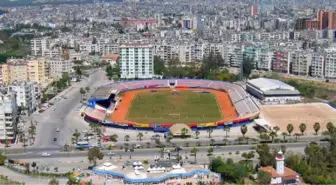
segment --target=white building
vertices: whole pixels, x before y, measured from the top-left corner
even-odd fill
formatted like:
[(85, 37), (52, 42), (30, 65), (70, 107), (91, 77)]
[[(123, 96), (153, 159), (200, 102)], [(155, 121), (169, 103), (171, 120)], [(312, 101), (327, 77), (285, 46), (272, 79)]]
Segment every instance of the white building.
[(30, 113), (34, 112), (39, 102), (40, 94), (40, 92), (38, 84), (33, 82), (13, 82), (12, 84), (8, 86), (8, 91), (11, 91), (16, 92), (16, 99), (17, 107), (25, 108)]
[(336, 78), (336, 54), (327, 54), (325, 60), (325, 77), (328, 78)]
[(246, 91), (257, 98), (261, 100), (263, 103), (268, 104), (284, 104), (288, 102), (294, 102), (301, 101), (300, 96), (300, 92), (293, 87), (278, 80), (263, 78), (259, 78), (257, 79), (249, 80), (247, 83), (246, 87)]
[(17, 115), (16, 92), (9, 91), (7, 94), (0, 93), (0, 140), (10, 140), (14, 139), (16, 133)]
[(131, 79), (136, 78), (152, 78), (154, 74), (153, 55), (153, 47), (152, 45), (140, 44), (128, 44), (126, 45), (121, 45), (120, 48), (120, 66), (121, 78)]
[(64, 73), (66, 73), (70, 74), (73, 70), (73, 66), (74, 66), (72, 61), (70, 60), (47, 60), (48, 65), (49, 63), (50, 71), (50, 76), (54, 78), (58, 78), (62, 77), (63, 72)]
[(310, 66), (310, 75), (316, 77), (323, 77), (324, 75), (325, 62), (325, 58), (323, 54), (313, 53), (315, 54), (312, 54)]

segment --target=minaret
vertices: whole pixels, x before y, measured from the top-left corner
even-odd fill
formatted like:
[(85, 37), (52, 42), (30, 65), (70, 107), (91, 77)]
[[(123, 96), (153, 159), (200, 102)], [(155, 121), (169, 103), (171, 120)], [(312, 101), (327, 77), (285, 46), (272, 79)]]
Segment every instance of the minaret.
[(276, 170), (278, 174), (283, 174), (284, 172), (284, 156), (282, 151), (280, 150), (276, 156)]

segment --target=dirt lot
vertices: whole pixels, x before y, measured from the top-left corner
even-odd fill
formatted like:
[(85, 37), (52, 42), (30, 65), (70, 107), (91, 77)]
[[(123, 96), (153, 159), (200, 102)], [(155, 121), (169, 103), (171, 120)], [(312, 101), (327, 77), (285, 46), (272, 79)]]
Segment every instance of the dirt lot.
[(294, 128), (293, 133), (300, 133), (299, 126), (301, 123), (305, 123), (307, 126), (306, 134), (313, 134), (314, 132), (313, 126), (315, 122), (319, 122), (321, 125), (320, 133), (326, 130), (326, 125), (329, 121), (336, 125), (336, 109), (334, 109), (328, 105), (324, 103), (311, 103), (309, 104), (282, 105), (264, 105), (260, 107), (261, 109), (260, 117), (266, 120), (273, 126), (280, 126), (280, 132), (286, 132), (287, 130), (286, 128), (289, 123), (293, 124)]

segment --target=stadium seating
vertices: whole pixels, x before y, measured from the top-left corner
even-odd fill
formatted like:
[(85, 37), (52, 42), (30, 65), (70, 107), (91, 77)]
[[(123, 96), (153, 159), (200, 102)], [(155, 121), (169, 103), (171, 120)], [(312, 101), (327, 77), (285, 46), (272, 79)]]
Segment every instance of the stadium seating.
[(119, 93), (123, 89), (127, 89), (127, 90), (144, 88), (155, 87), (169, 87), (170, 83), (174, 82), (176, 87), (188, 87), (192, 88), (193, 87), (206, 88), (218, 90), (223, 90), (227, 91), (233, 104), (235, 107), (239, 117), (243, 117), (249, 114), (255, 113), (259, 111), (259, 109), (255, 102), (251, 98), (246, 92), (243, 87), (241, 83), (234, 83), (221, 81), (217, 81), (196, 79), (154, 79), (152, 80), (146, 80), (124, 81), (118, 82), (105, 85), (106, 86), (110, 86), (114, 90), (118, 90)]

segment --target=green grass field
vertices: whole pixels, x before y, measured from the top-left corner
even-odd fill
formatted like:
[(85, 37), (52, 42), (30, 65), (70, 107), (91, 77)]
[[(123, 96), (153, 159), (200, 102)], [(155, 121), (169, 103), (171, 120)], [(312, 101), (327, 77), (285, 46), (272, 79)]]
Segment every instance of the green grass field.
[(175, 92), (167, 91), (163, 91), (159, 92), (150, 92), (140, 93), (135, 97), (129, 110), (127, 116), (127, 120), (136, 122), (141, 123), (173, 123), (212, 122), (217, 121), (223, 118), (223, 116), (216, 99), (215, 95), (208, 93), (203, 93), (188, 91), (179, 91)]

